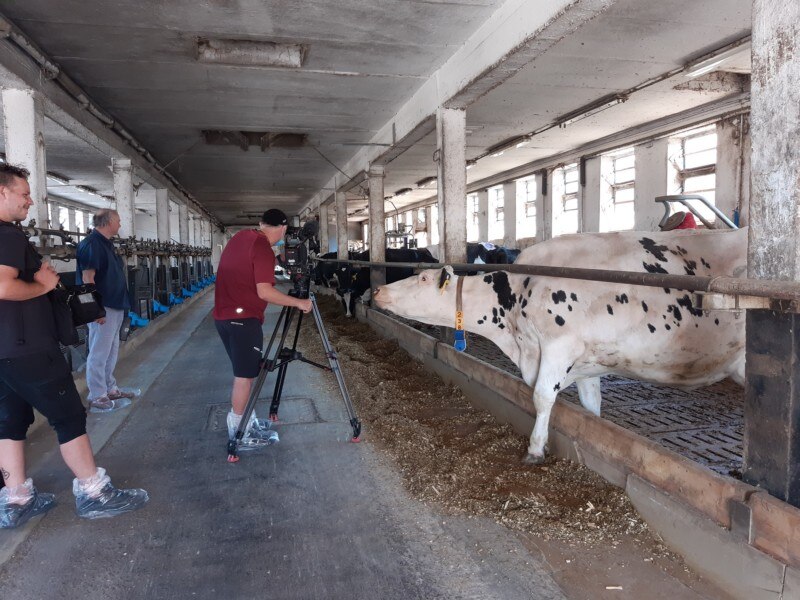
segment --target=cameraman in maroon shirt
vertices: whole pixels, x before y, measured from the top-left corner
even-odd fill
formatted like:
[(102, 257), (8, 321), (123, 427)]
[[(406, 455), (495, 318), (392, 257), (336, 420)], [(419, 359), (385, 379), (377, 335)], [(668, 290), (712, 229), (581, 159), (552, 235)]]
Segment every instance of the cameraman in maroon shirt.
[[(250, 395), (253, 381), (258, 375), (263, 343), (262, 327), (267, 304), (294, 307), (305, 313), (312, 311), (312, 301), (283, 294), (274, 287), (275, 256), (271, 247), (284, 238), (288, 223), (286, 215), (278, 209), (271, 209), (264, 212), (258, 230), (241, 230), (227, 244), (221, 256), (216, 278), (214, 316), (216, 327), (233, 367), (234, 380), (231, 397), (232, 409), (227, 418), (229, 439), (233, 439)], [(257, 420), (253, 412), (240, 447), (258, 447), (269, 444), (269, 426)]]

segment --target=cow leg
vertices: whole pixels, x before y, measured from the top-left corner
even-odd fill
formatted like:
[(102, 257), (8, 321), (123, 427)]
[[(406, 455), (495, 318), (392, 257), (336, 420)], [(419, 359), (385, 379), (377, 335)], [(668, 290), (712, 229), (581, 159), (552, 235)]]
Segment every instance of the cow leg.
[(548, 440), (548, 431), (550, 414), (557, 395), (552, 389), (543, 389), (538, 380), (534, 390), (533, 401), (536, 411), (536, 421), (530, 439), (527, 455), (523, 458), (523, 462), (527, 464), (538, 464), (544, 461), (545, 457), (545, 447)]
[(346, 317), (351, 317), (352, 315), (352, 293), (350, 292), (345, 292), (342, 296), (342, 301), (344, 306), (345, 312)]
[(527, 456), (522, 461), (528, 464), (539, 464), (545, 459), (545, 449), (548, 439), (550, 414), (558, 392), (566, 387), (568, 366), (573, 365), (583, 352), (583, 345), (579, 341), (566, 337), (557, 343), (541, 349), (541, 359), (534, 387), (533, 402), (536, 412), (536, 421), (530, 439)]
[(582, 406), (595, 415), (599, 416), (601, 404), (601, 389), (599, 377), (592, 377), (588, 378), (576, 380), (576, 384)]

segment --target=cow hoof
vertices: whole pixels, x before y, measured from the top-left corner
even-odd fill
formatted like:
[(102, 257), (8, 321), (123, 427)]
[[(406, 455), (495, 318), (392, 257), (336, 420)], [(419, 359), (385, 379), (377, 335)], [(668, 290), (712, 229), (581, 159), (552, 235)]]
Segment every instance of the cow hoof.
[(537, 465), (542, 463), (546, 460), (544, 456), (538, 456), (527, 453), (522, 460), (523, 464), (530, 465)]

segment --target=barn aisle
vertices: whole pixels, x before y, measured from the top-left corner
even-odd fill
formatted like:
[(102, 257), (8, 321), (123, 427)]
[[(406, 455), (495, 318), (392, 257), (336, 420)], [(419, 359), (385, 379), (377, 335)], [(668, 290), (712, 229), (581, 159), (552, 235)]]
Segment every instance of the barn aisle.
[[(210, 299), (204, 299), (180, 317), (184, 327), (137, 351), (123, 366), (122, 384), (147, 388), (126, 419), (116, 415), (90, 419), (92, 430), (108, 429), (115, 418), (120, 425), (97, 455), (99, 465), (106, 467), (117, 485), (145, 487), (152, 498), (146, 509), (110, 520), (83, 521), (74, 516), (69, 476), (53, 451), (52, 433), (44, 426), (32, 439), (42, 456), (32, 458), (32, 473), (40, 489), (55, 492), (61, 504), (21, 532), (0, 532), (0, 546), (20, 535), (26, 537), (0, 571), (2, 597), (101, 599), (128, 598), (384, 598), (522, 598), (555, 599), (565, 597), (550, 575), (553, 568), (527, 550), (515, 534), (488, 520), (446, 517), (408, 497), (393, 470), (369, 443), (348, 444), (350, 431), (338, 391), (330, 376), (303, 363), (290, 364), (279, 426), (281, 443), (256, 453), (246, 453), (237, 465), (226, 464), (224, 417), (227, 407), (230, 375), (228, 363), (210, 317)], [(270, 331), (279, 311), (270, 308), (266, 328)], [(167, 357), (157, 372), (152, 359), (160, 354)], [(271, 377), (261, 395), (271, 397)]]

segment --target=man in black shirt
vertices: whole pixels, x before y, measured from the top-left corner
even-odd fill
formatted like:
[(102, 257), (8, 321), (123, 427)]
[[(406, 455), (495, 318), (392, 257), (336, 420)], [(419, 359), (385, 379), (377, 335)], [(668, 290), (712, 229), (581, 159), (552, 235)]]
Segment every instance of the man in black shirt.
[(24, 220), (32, 203), (26, 170), (3, 163), (0, 167), (0, 330), (4, 332), (0, 337), (0, 471), (5, 485), (0, 491), (0, 528), (17, 527), (34, 515), (46, 512), (56, 503), (53, 494), (39, 493), (25, 473), (24, 446), (27, 430), (34, 420), (33, 407), (43, 414), (57, 433), (62, 457), (75, 476), (73, 487), (78, 515), (87, 518), (111, 516), (141, 507), (149, 498), (142, 489), (121, 490), (114, 487), (103, 469), (96, 466), (86, 428), (86, 414), (74, 384), (70, 370), (58, 346), (52, 307), (47, 295), (60, 281), (52, 266), (42, 260), (21, 229), (13, 223)]

